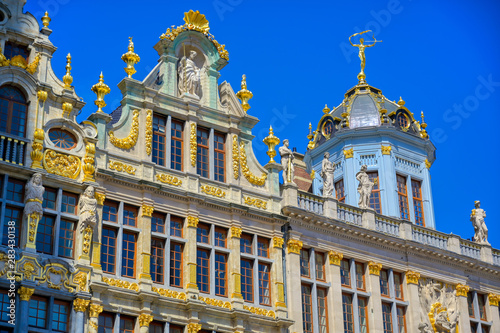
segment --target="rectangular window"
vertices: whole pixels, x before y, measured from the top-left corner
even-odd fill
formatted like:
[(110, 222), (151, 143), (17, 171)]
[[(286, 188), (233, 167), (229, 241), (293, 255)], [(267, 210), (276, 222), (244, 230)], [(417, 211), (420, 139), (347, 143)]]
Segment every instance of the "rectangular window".
[(313, 330), (312, 306), (311, 287), (307, 285), (306, 285), (302, 285), (301, 290), (302, 288), (302, 304), (303, 326), (303, 332), (313, 333)]
[(74, 230), (75, 228), (75, 223), (73, 222), (61, 219), (60, 224), (59, 243), (58, 252), (59, 256), (69, 258), (73, 258), (74, 252), (74, 238), (75, 234)]
[(136, 239), (136, 235), (132, 233), (127, 232), (123, 232), (122, 253), (122, 263), (121, 276), (126, 277), (135, 278), (135, 271)]
[(115, 273), (116, 261), (116, 252), (117, 230), (108, 228), (102, 228), (102, 237), (101, 260), (101, 264), (103, 272), (113, 274)]
[(209, 131), (202, 128), (198, 128), (197, 131), (197, 174), (202, 177), (209, 178), (209, 144), (208, 140), (209, 136)]
[(328, 316), (327, 295), (327, 290), (323, 288), (318, 288), (317, 290), (318, 306), (318, 316), (319, 332), (322, 333), (328, 333)]
[(214, 137), (214, 176), (216, 181), (225, 182), (225, 143), (224, 145), (225, 139), (225, 135), (221, 133), (215, 132)]
[(133, 317), (123, 316), (125, 315), (120, 315), (120, 333), (134, 333), (134, 331), (135, 321)]
[(375, 183), (374, 184), (370, 198), (370, 208), (373, 208), (377, 213), (381, 214), (381, 206), (380, 187), (378, 174), (377, 170), (373, 172), (367, 172), (368, 175), (371, 182)]
[(171, 169), (182, 171), (183, 169), (183, 123), (176, 120), (172, 120), (171, 125)]
[(153, 154), (152, 159), (153, 163), (158, 165), (165, 166), (165, 160), (166, 138), (166, 117), (154, 114), (153, 119)]
[(98, 324), (99, 330), (98, 328), (98, 333), (113, 333), (114, 327), (114, 315), (111, 313), (104, 312), (99, 315), (98, 320)]
[(315, 255), (315, 265), (316, 279), (321, 281), (325, 281), (325, 277), (324, 260), (324, 253), (316, 252)]
[(391, 305), (387, 303), (382, 303), (383, 319), (384, 333), (392, 333), (393, 331), (392, 322)]
[(241, 275), (241, 290), (244, 300), (248, 302), (253, 302), (253, 263), (251, 260), (241, 259), (241, 267), (240, 271)]
[(118, 203), (113, 201), (107, 200), (105, 200), (103, 208), (103, 215), (102, 217), (103, 221), (112, 222), (117, 223), (118, 219)]
[(124, 205), (123, 214), (123, 225), (135, 227), (137, 221), (138, 209), (135, 207), (127, 205)]
[(407, 194), (406, 177), (401, 176), (397, 174), (397, 178), (398, 198), (399, 202), (400, 216), (402, 219), (409, 220), (409, 211)]
[(184, 218), (176, 216), (171, 216), (170, 219), (170, 235), (173, 236), (178, 237), (182, 237), (183, 233), (182, 234)]
[(358, 305), (359, 319), (360, 333), (368, 333), (369, 331), (368, 316), (368, 302), (367, 298), (359, 297), (358, 298)]
[(166, 217), (165, 214), (159, 213), (154, 213), (152, 214), (151, 223), (151, 231), (153, 232), (164, 233), (165, 231), (165, 221)]
[(252, 254), (252, 236), (248, 234), (242, 234), (240, 240), (240, 251), (241, 253)]
[(54, 306), (52, 310), (52, 329), (61, 332), (68, 332), (69, 326), (70, 306), (68, 302), (58, 300), (54, 300)]
[(36, 296), (32, 296), (29, 301), (28, 324), (29, 326), (39, 328), (45, 329), (47, 326), (47, 320), (48, 302), (46, 298)]
[[(169, 325), (169, 333), (182, 333), (184, 332), (184, 328), (180, 326), (176, 325)], [(157, 333), (163, 333), (163, 331), (159, 332)]]
[(215, 252), (215, 295), (220, 296), (227, 297), (227, 255), (225, 254)]
[(471, 321), (471, 333), (476, 333), (478, 332), (477, 328), (478, 324), (476, 323), (472, 323)]
[(303, 249), (301, 249), (300, 252), (300, 260), (301, 272), (301, 276), (306, 277), (310, 277), (310, 275), (309, 250)]
[(227, 229), (218, 227), (216, 227), (215, 230), (214, 239), (215, 237), (215, 246), (222, 247), (226, 248)]
[(388, 271), (384, 269), (383, 268), (380, 272), (380, 281), (381, 295), (389, 297), (389, 290), (388, 275)]
[[(14, 226), (14, 233), (15, 237), (14, 239), (16, 248), (19, 246), (20, 237), (20, 233), (22, 221), (23, 214), (22, 213), (22, 208), (17, 208), (6, 206), (4, 217), (4, 223), (2, 239), (2, 245), (8, 245), (9, 226), (11, 229), (11, 231)], [(10, 221), (14, 222), (14, 225), (8, 226)]]
[[(164, 333), (164, 328), (165, 324), (161, 322), (155, 321), (154, 321), (150, 323), (148, 333)], [(169, 332), (172, 332), (172, 326), (174, 325), (170, 325), (170, 329)]]
[(402, 277), (400, 273), (395, 273), (394, 271), (393, 275), (394, 279), (394, 294), (396, 299), (404, 300), (403, 299), (403, 292)]
[(262, 305), (266, 305), (270, 306), (271, 305), (270, 294), (270, 265), (268, 264), (259, 263), (258, 266), (259, 272), (258, 270), (259, 278), (259, 303)]
[(398, 333), (406, 333), (406, 323), (405, 316), (406, 308), (401, 306), (397, 306), (396, 310), (397, 310), (398, 329)]
[(164, 253), (165, 251), (164, 246), (164, 241), (159, 239), (151, 238), (151, 260), (150, 258), (151, 265), (151, 276), (153, 281), (157, 283), (164, 284)]
[(343, 179), (341, 179), (335, 183), (336, 197), (338, 201), (339, 202), (344, 203), (345, 201), (345, 195), (344, 184)]
[(210, 250), (197, 249), (197, 284), (200, 292), (206, 293), (210, 293), (209, 285), (210, 287), (210, 263), (209, 265), (210, 257)]
[(24, 196), (25, 182), (21, 180), (18, 180), (13, 178), (9, 178), (8, 180), (6, 196), (6, 200), (15, 201), (15, 202), (24, 203)]
[(9, 296), (8, 295), (9, 292), (6, 290), (0, 290), (0, 321), (4, 323), (5, 323), (11, 320), (10, 316), (10, 310), (8, 307), (11, 305)]
[(485, 295), (480, 294), (476, 294), (477, 296), (479, 311), (480, 319), (484, 321), (487, 321), (485, 305)]
[(56, 210), (56, 209), (57, 189), (52, 188), (48, 187), (45, 187), (45, 190), (43, 196), (43, 208), (51, 209), (52, 210)]
[(468, 309), (469, 315), (471, 318), (475, 318), (474, 307), (473, 298), (473, 294), (470, 292), (468, 292), (467, 297), (468, 305)]
[(423, 206), (422, 200), (421, 187), (421, 182), (416, 180), (412, 179), (411, 183), (412, 189), (413, 202), (415, 218), (415, 224), (422, 226), (425, 226), (425, 222)]
[(170, 286), (182, 288), (182, 283), (183, 277), (182, 273), (183, 249), (183, 245), (175, 242), (171, 242), (170, 249)]
[(343, 259), (342, 258), (340, 267), (341, 275), (341, 284), (344, 286), (351, 287), (350, 272), (350, 264), (349, 260), (345, 259)]
[(356, 262), (355, 264), (356, 272), (356, 285), (357, 289), (361, 290), (365, 290), (365, 279), (364, 274), (365, 270), (364, 265), (365, 264)]
[(342, 296), (343, 317), (344, 327), (344, 333), (354, 333), (353, 309), (352, 302), (352, 296), (348, 294), (343, 293)]
[(64, 213), (73, 214), (73, 215), (77, 213), (77, 208), (76, 208), (78, 200), (78, 196), (75, 194), (66, 192), (62, 192), (62, 199), (61, 212)]
[(210, 225), (201, 223), (199, 223), (197, 229), (197, 242), (202, 243), (209, 244), (209, 239)]
[(44, 215), (40, 220), (38, 226), (36, 238), (36, 248), (37, 252), (49, 254), (53, 254), (53, 248), (54, 230), (55, 218), (48, 215)]
[(257, 251), (258, 256), (268, 258), (269, 256), (269, 239), (264, 238), (262, 237), (258, 237), (257, 240), (257, 247), (258, 253)]

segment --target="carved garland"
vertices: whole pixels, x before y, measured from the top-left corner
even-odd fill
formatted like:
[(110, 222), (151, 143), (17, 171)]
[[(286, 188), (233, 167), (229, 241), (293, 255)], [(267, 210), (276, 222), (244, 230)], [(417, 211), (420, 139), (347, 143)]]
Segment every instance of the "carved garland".
[(181, 186), (182, 184), (182, 180), (180, 180), (176, 177), (171, 175), (161, 173), (157, 173), (156, 176), (157, 180), (163, 183), (175, 186)]
[(127, 281), (124, 281), (116, 279), (104, 277), (102, 277), (102, 281), (108, 284), (108, 285), (131, 290), (138, 292), (139, 292), (139, 287), (137, 283), (131, 283)]
[(263, 186), (264, 185), (267, 178), (267, 176), (264, 172), (261, 177), (258, 177), (253, 174), (250, 170), (247, 164), (247, 158), (245, 150), (245, 146), (244, 142), (240, 142), (240, 163), (242, 171), (242, 172), (245, 177), (251, 184), (259, 186)]
[(116, 161), (109, 161), (109, 169), (118, 171), (119, 172), (125, 172), (131, 175), (135, 175), (136, 168), (130, 165), (128, 165), (124, 163)]
[(80, 172), (81, 162), (79, 158), (75, 156), (59, 153), (49, 149), (45, 151), (43, 159), (43, 166), (47, 172), (68, 178), (75, 179), (77, 178)]
[(203, 193), (221, 198), (223, 198), (226, 196), (226, 192), (219, 188), (212, 186), (206, 185), (202, 185), (200, 188)]
[(248, 196), (243, 198), (245, 199), (244, 200), (245, 204), (266, 210), (267, 210), (267, 202), (263, 200), (257, 198), (253, 198)]
[(206, 297), (201, 297), (201, 296), (199, 297), (200, 301), (204, 302), (208, 305), (210, 305), (227, 309), (232, 309), (231, 303), (226, 301), (225, 303), (224, 301)]
[(240, 159), (238, 145), (238, 137), (237, 135), (233, 135), (232, 154), (233, 161), (233, 165), (234, 179), (238, 179), (239, 177), (240, 163)]
[(123, 149), (130, 149), (135, 146), (137, 142), (139, 133), (139, 110), (134, 110), (133, 113), (132, 124), (130, 132), (128, 136), (124, 138), (119, 139), (114, 136), (114, 131), (109, 131), (109, 140), (115, 147)]
[(197, 148), (197, 130), (196, 125), (195, 123), (191, 123), (190, 142), (190, 154), (191, 164), (194, 168), (196, 166)]
[(249, 307), (245, 305), (243, 307), (244, 309), (249, 311), (254, 314), (259, 315), (270, 317), (274, 319), (275, 318), (275, 314), (274, 311), (270, 310), (263, 309), (254, 307)]
[(153, 286), (152, 289), (152, 291), (158, 293), (159, 295), (171, 298), (173, 298), (181, 300), (186, 300), (186, 294), (182, 292), (179, 292), (161, 288), (157, 288)]
[(145, 135), (146, 143), (146, 152), (148, 156), (151, 155), (152, 149), (153, 128), (153, 121), (152, 110), (147, 110), (146, 123), (146, 131)]

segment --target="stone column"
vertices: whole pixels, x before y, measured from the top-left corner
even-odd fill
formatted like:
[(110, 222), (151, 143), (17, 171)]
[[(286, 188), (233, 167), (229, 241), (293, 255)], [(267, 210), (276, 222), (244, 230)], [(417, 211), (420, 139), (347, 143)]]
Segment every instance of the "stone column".
[(89, 309), (89, 325), (88, 332), (91, 333), (97, 333), (98, 329), (98, 319), (99, 315), (103, 310), (103, 306), (95, 303), (91, 303)]
[(90, 302), (90, 300), (88, 300), (80, 298), (76, 298), (73, 302), (73, 305), (75, 313), (75, 325), (72, 330), (73, 333), (84, 333), (84, 328), (85, 324), (84, 320), (86, 310)]
[(372, 312), (369, 317), (369, 321), (370, 329), (375, 332), (383, 332), (383, 319), (381, 299), (380, 282), (379, 274), (382, 268), (382, 264), (370, 261), (368, 264), (368, 269), (369, 273), (368, 280), (371, 296), (369, 302)]
[(112, 117), (108, 114), (104, 112), (95, 112), (89, 116), (89, 120), (93, 122), (96, 125), (97, 129), (97, 147), (101, 149), (106, 149), (105, 145), (107, 132), (106, 125), (111, 121)]
[(231, 251), (229, 256), (228, 269), (229, 274), (228, 285), (230, 291), (231, 291), (230, 295), (233, 308), (243, 308), (243, 298), (241, 292), (241, 284), (240, 261), (240, 240), (242, 229), (236, 226), (232, 226), (230, 229), (230, 237), (228, 243), (228, 247)]
[(489, 305), (487, 308), (487, 319), (488, 317), (491, 322), (492, 320), (492, 327), (495, 328), (499, 328), (500, 326), (500, 317), (499, 308), (498, 310), (500, 299), (500, 295), (491, 293), (489, 293), (488, 296)]
[(343, 323), (342, 298), (341, 279), (340, 265), (343, 258), (343, 254), (339, 252), (331, 250), (328, 254), (329, 262), (327, 270), (328, 277), (328, 281), (330, 281), (332, 286), (329, 291), (328, 296), (328, 309), (336, 309), (333, 311), (329, 311), (333, 316), (333, 320), (329, 320), (329, 332), (343, 332), (344, 328)]
[(101, 248), (102, 226), (103, 206), (105, 199), (105, 194), (96, 192), (95, 197), (97, 201), (97, 210), (98, 220), (97, 225), (93, 233), (92, 238), (92, 252), (91, 265), (95, 270), (99, 271), (103, 271), (100, 263)]
[(197, 276), (197, 248), (196, 244), (197, 230), (197, 226), (200, 219), (196, 216), (191, 216), (193, 215), (187, 217), (186, 221), (187, 221), (185, 229), (185, 236), (188, 241), (185, 245), (184, 252), (184, 270), (185, 282), (187, 293), (188, 299), (193, 295), (198, 295)]
[(407, 286), (406, 299), (409, 303), (406, 313), (407, 313), (407, 328), (417, 328), (420, 323), (421, 319), (420, 317), (421, 309), (419, 294), (419, 283), (420, 273), (414, 271), (408, 270), (405, 275), (406, 282)]
[(286, 318), (287, 314), (284, 293), (283, 263), (282, 259), (283, 253), (283, 247), (284, 239), (278, 236), (274, 236), (272, 240), (272, 246), (270, 250), (270, 259), (275, 260), (272, 266), (271, 275), (271, 282), (272, 286), (271, 293), (272, 300), (275, 300), (276, 315), (280, 318)]
[[(302, 300), (300, 266), (300, 251), (303, 245), (303, 243), (297, 239), (289, 239), (287, 243), (286, 260), (287, 288), (287, 304), (289, 308), (289, 318), (295, 322), (289, 329), (290, 332), (300, 332), (303, 330), (302, 309)], [(294, 235), (292, 236), (298, 237), (298, 235)]]
[(19, 332), (28, 332), (29, 301), (35, 290), (34, 288), (30, 288), (21, 286), (18, 290), (20, 301), (19, 311), (19, 315), (16, 319), (17, 324), (19, 328)]
[(149, 326), (150, 324), (153, 320), (153, 316), (149, 314), (145, 313), (141, 313), (143, 314), (140, 314), (139, 319), (140, 333), (148, 333), (149, 331)]
[(467, 295), (470, 288), (468, 285), (457, 284), (456, 289), (457, 302), (459, 314), (459, 333), (471, 333), (469, 313), (468, 310), (468, 304)]
[(152, 205), (144, 203), (141, 208), (140, 218), (138, 222), (138, 226), (143, 232), (139, 233), (137, 251), (140, 255), (137, 264), (139, 275), (141, 282), (151, 282), (150, 268), (151, 244), (151, 219), (154, 209)]

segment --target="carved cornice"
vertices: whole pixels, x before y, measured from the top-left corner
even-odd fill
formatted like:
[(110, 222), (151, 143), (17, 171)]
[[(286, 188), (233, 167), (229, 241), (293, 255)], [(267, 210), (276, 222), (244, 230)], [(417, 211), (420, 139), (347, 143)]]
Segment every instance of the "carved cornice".
[(343, 255), (342, 253), (331, 250), (328, 254), (330, 264), (338, 266), (340, 266), (341, 260), (343, 259)]
[(276, 248), (282, 248), (284, 243), (284, 239), (280, 237), (275, 237), (277, 236), (273, 237), (273, 247)]
[(90, 302), (90, 300), (83, 299), (79, 298), (76, 298), (73, 302), (73, 306), (75, 311), (78, 312), (85, 312)]
[(407, 284), (413, 284), (418, 285), (420, 276), (420, 273), (412, 271), (411, 272), (410, 270), (406, 272), (406, 276)]
[(190, 227), (197, 228), (197, 226), (199, 222), (199, 218), (195, 216), (187, 216), (187, 227)]
[(470, 287), (466, 285), (458, 284), (456, 286), (456, 294), (458, 298), (458, 296), (467, 297), (467, 294), (470, 289)]
[(303, 242), (298, 240), (290, 239), (287, 243), (288, 253), (291, 253), (300, 254), (300, 250), (301, 250), (303, 246)]
[(374, 261), (370, 261), (368, 264), (369, 272), (371, 275), (375, 275), (379, 276), (380, 275), (380, 271), (382, 268), (382, 264), (373, 262)]

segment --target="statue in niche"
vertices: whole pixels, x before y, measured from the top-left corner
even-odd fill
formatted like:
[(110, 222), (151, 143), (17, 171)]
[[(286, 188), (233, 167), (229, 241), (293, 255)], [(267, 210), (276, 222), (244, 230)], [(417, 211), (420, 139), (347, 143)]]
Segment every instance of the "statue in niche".
[(374, 184), (374, 183), (370, 181), (368, 174), (366, 173), (367, 165), (363, 165), (360, 171), (356, 174), (356, 178), (359, 182), (358, 188), (358, 192), (360, 195), (358, 204), (359, 208), (364, 209), (369, 208), (370, 198)]
[(333, 184), (334, 174), (333, 176), (334, 171), (334, 167), (333, 163), (329, 160), (330, 156), (329, 152), (325, 152), (323, 161), (322, 162), (322, 167), (321, 174), (320, 174), (323, 180), (323, 196), (328, 197), (332, 196), (334, 188), (334, 182)]
[(188, 93), (200, 97), (201, 80), (200, 73), (200, 68), (197, 67), (194, 60), (197, 55), (197, 51), (191, 50), (188, 57), (184, 56), (179, 63), (178, 68), (178, 83), (179, 95), (182, 95), (184, 93)]
[(420, 316), (420, 322), (418, 326), (418, 330), (423, 333), (438, 332), (446, 332), (455, 333), (457, 332), (459, 316), (458, 306), (458, 302), (455, 289), (452, 286), (437, 282), (432, 279), (420, 279), (419, 284), (419, 295), (421, 307)]
[(290, 140), (287, 139), (283, 140), (283, 144), (284, 145), (279, 148), (279, 152), (281, 157), (281, 164), (283, 168), (283, 175), (284, 183), (289, 183), (293, 182), (294, 176), (294, 165), (293, 163), (294, 155), (292, 151), (289, 147), (289, 141)]
[(484, 219), (486, 215), (485, 211), (480, 207), (480, 201), (475, 201), (475, 209), (473, 209), (470, 216), (470, 220), (473, 224), (475, 234), (473, 239), (476, 243), (489, 245), (489, 242), (487, 241), (488, 235), (488, 230), (485, 223)]
[(87, 227), (91, 227), (92, 231), (97, 223), (97, 201), (95, 198), (95, 191), (93, 186), (88, 186), (80, 197), (78, 206), (80, 215), (79, 217), (80, 229), (82, 233)]
[(34, 213), (40, 218), (43, 214), (43, 209), (42, 205), (43, 201), (43, 196), (45, 189), (42, 184), (42, 175), (39, 173), (35, 173), (28, 182), (25, 187), (25, 205), (23, 214), (26, 216), (33, 216)]

